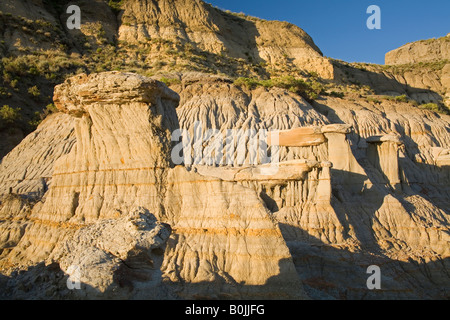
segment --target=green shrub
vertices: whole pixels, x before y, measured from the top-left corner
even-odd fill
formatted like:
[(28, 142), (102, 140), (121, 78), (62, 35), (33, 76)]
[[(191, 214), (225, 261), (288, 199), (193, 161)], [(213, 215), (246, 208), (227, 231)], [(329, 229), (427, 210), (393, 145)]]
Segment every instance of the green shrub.
[(42, 115), (40, 112), (36, 111), (32, 119), (28, 121), (28, 125), (33, 129), (37, 128), (38, 126), (42, 121), (43, 120)]
[(286, 77), (274, 78), (266, 80), (257, 80), (259, 79), (241, 77), (236, 79), (234, 82), (235, 85), (248, 88), (249, 89), (253, 89), (259, 86), (263, 87), (268, 88), (276, 87), (285, 89), (291, 92), (296, 93), (300, 95), (306, 99), (311, 101), (317, 99), (319, 95), (324, 93), (324, 88), (322, 84), (316, 81), (307, 82), (302, 79), (297, 79), (292, 76), (284, 76)]
[(378, 99), (373, 97), (368, 97), (366, 98), (367, 102), (377, 104), (381, 104), (381, 100)]
[(425, 103), (427, 104), (423, 104), (419, 106), (420, 109), (424, 109), (436, 112), (438, 112), (440, 108), (439, 107), (436, 103)]
[(44, 114), (47, 115), (54, 113), (59, 112), (59, 111), (53, 103), (49, 104), (48, 104), (44, 110)]
[(28, 90), (28, 94), (30, 94), (34, 99), (38, 99), (41, 95), (41, 93), (38, 87), (36, 85), (34, 86), (29, 88)]
[[(245, 87), (249, 89), (253, 89), (260, 85), (267, 86), (263, 84), (263, 82), (251, 78), (239, 77), (234, 82), (234, 83), (236, 86)], [(265, 82), (266, 84), (268, 83), (266, 82)], [(267, 79), (266, 81), (268, 81)]]
[(11, 93), (5, 88), (4, 87), (0, 87), (0, 98), (7, 98), (11, 97)]
[(4, 73), (6, 72), (11, 74), (26, 75), (26, 70), (28, 70), (29, 69), (27, 61), (25, 57), (23, 56), (19, 56), (21, 57), (13, 58), (14, 57), (8, 58), (2, 58), (2, 64), (4, 69)]
[(417, 106), (421, 109), (429, 110), (435, 112), (439, 113), (444, 114), (450, 115), (450, 109), (447, 107), (443, 105), (434, 103), (427, 103)]
[(53, 103), (49, 104), (48, 104), (45, 109), (41, 112), (35, 112), (33, 117), (29, 122), (28, 120), (28, 125), (34, 130), (45, 118), (51, 114), (58, 112), (60, 112), (59, 111)]
[(394, 99), (394, 101), (399, 102), (408, 102), (409, 100), (409, 98), (405, 95), (399, 95), (401, 96), (396, 96)]
[(28, 71), (29, 74), (32, 75), (36, 76), (40, 75), (40, 73), (37, 67), (35, 66), (31, 66)]
[(118, 14), (121, 11), (124, 0), (109, 0), (108, 3), (109, 7), (110, 6), (114, 13)]
[(19, 108), (13, 108), (7, 105), (4, 105), (0, 110), (0, 127), (1, 129), (5, 127), (7, 125), (11, 125), (17, 123), (22, 118), (21, 113), (21, 109)]
[(14, 79), (10, 81), (10, 84), (11, 88), (15, 88), (13, 89), (17, 88), (17, 86), (19, 81), (18, 79)]
[(385, 96), (387, 95), (381, 97), (383, 100), (394, 101), (395, 97), (391, 96)]
[(342, 98), (340, 99), (344, 98), (345, 94), (342, 92), (341, 92), (332, 91), (328, 94), (332, 97)]
[(382, 99), (390, 101), (399, 102), (408, 102), (411, 100), (405, 95), (402, 95), (398, 96), (382, 96)]
[(164, 83), (168, 86), (170, 86), (175, 84), (179, 84), (182, 82), (177, 78), (169, 78), (163, 77), (159, 80)]

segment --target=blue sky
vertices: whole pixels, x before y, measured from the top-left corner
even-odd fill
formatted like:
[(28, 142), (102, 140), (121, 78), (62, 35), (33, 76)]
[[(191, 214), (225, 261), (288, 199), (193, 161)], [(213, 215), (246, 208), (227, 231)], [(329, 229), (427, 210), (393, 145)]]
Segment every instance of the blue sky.
[[(350, 62), (366, 62), (384, 64), (384, 57), (386, 53), (407, 43), (423, 39), (438, 38), (450, 34), (450, 0), (428, 0), (424, 1), (414, 0), (306, 0), (204, 0), (222, 9), (245, 13), (249, 15), (269, 20), (287, 21), (300, 27), (308, 33), (321, 50), (325, 56)], [(370, 15), (365, 12), (370, 5), (378, 5), (381, 10), (381, 30), (369, 30), (366, 26), (366, 22)]]

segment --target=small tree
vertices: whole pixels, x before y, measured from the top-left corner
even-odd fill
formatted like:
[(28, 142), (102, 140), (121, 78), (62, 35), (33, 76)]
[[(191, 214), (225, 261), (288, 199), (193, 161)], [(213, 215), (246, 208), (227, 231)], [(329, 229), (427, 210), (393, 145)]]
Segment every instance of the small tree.
[(38, 87), (36, 85), (32, 87), (31, 86), (28, 90), (28, 92), (34, 99), (38, 99), (40, 97), (41, 93)]
[(21, 109), (19, 108), (13, 108), (7, 105), (4, 105), (0, 110), (0, 129), (2, 129), (7, 126), (10, 125), (14, 124), (18, 121), (21, 120)]

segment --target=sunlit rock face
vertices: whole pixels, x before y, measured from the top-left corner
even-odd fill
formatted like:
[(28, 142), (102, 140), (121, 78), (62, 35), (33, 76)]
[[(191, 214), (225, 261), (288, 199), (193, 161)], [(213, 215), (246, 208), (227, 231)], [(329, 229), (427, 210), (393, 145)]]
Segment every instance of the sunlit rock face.
[[(295, 94), (279, 89), (244, 90), (222, 79), (205, 76), (184, 84), (176, 93), (157, 81), (130, 73), (107, 72), (73, 77), (55, 88), (54, 102), (61, 112), (47, 120), (2, 161), (1, 248), (1, 266), (6, 274), (16, 268), (29, 268), (26, 275), (14, 277), (12, 281), (28, 283), (34, 272), (59, 272), (73, 281), (74, 270), (81, 272), (82, 293), (65, 289), (57, 292), (59, 298), (289, 298), (361, 298), (446, 297), (439, 284), (450, 281), (443, 271), (448, 267), (448, 224), (449, 186), (448, 150), (450, 146), (449, 117), (390, 101), (375, 106), (367, 102), (329, 98), (311, 104)], [(366, 291), (367, 267), (379, 264), (383, 273), (383, 291)], [(173, 151), (181, 141), (172, 138), (180, 129), (192, 147), (175, 161)], [(9, 296), (24, 297), (27, 293), (6, 288), (4, 292)], [(213, 153), (219, 141), (224, 146), (222, 154)], [(66, 283), (56, 277), (52, 289)], [(216, 138), (206, 138), (212, 129)], [(429, 271), (426, 276), (420, 271), (424, 266)]]
[[(176, 110), (178, 95), (159, 82), (132, 74), (106, 73), (95, 75), (74, 77), (55, 89), (55, 104), (60, 110), (76, 118), (74, 125), (76, 143), (69, 152), (55, 161), (50, 185), (42, 202), (37, 203), (26, 217), (28, 223), (4, 260), (5, 265), (32, 264), (45, 260), (58, 262), (64, 272), (70, 274), (72, 265), (77, 265), (82, 275), (81, 281), (91, 289), (86, 297), (116, 294), (117, 281), (134, 281), (130, 291), (117, 296), (147, 297), (134, 286), (149, 288), (156, 284), (148, 280), (149, 272), (145, 269), (155, 269), (158, 285), (176, 291), (179, 297), (208, 296), (306, 298), (279, 228), (262, 201), (252, 189), (245, 188), (234, 182), (201, 175), (180, 166), (174, 167), (171, 162), (171, 134), (178, 126)], [(136, 268), (144, 275), (140, 279), (124, 280), (119, 276), (124, 268), (120, 261), (127, 266), (139, 257), (150, 255), (156, 249), (160, 250), (161, 260), (149, 258)], [(163, 237), (144, 222), (152, 217), (166, 225)], [(153, 237), (151, 241), (140, 242), (139, 237)], [(135, 207), (145, 210), (136, 217)], [(167, 297), (152, 292), (148, 297)], [(139, 225), (134, 229), (136, 219)], [(153, 247), (149, 242), (158, 243)], [(103, 267), (99, 269), (99, 260)]]

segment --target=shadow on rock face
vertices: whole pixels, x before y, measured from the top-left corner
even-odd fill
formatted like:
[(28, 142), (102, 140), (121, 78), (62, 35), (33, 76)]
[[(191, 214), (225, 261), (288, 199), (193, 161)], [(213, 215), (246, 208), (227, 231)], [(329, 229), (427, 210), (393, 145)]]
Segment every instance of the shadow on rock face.
[[(418, 262), (411, 259), (407, 262), (394, 260), (383, 255), (364, 251), (354, 252), (344, 249), (340, 249), (324, 243), (318, 239), (309, 235), (306, 231), (287, 225), (280, 224), (283, 234), (298, 234), (298, 240), (290, 238), (286, 239), (289, 248), (298, 274), (308, 295), (313, 299), (366, 300), (405, 299), (440, 299), (445, 300), (450, 297), (450, 277), (448, 271), (450, 267), (450, 259), (446, 258), (430, 262)], [(366, 283), (371, 274), (367, 272), (368, 267), (373, 265), (380, 267), (380, 276), (381, 290), (369, 290)]]
[[(280, 274), (268, 279), (265, 285), (246, 285), (218, 276), (213, 282), (204, 281), (197, 283), (175, 283), (168, 281), (162, 281), (160, 269), (163, 251), (155, 250), (151, 253), (154, 260), (143, 262), (141, 257), (135, 257), (128, 261), (122, 261), (112, 275), (113, 282), (102, 290), (78, 280), (73, 275), (69, 275), (62, 271), (58, 263), (47, 265), (41, 263), (19, 272), (14, 272), (9, 276), (0, 276), (1, 300), (122, 300), (126, 299), (149, 300), (178, 300), (182, 299), (207, 300), (252, 299), (306, 299), (305, 293), (300, 283), (294, 279), (286, 278), (285, 273), (291, 274), (292, 270), (285, 270), (293, 264), (280, 261)], [(277, 294), (276, 287), (283, 292), (290, 292), (289, 295)]]
[[(450, 278), (448, 274), (450, 258), (426, 263), (412, 261), (406, 262), (396, 261), (383, 256), (360, 252), (351, 252), (334, 248), (315, 239), (307, 241), (288, 241), (288, 246), (294, 259), (294, 263), (303, 288), (295, 286), (295, 282), (289, 283), (284, 280), (282, 267), (280, 271), (280, 275), (270, 278), (264, 286), (248, 286), (228, 281), (222, 278), (212, 282), (188, 283), (174, 283), (161, 281), (158, 265), (148, 266), (144, 268), (130, 268), (125, 262), (114, 272), (114, 282), (103, 292), (85, 283), (80, 283), (79, 288), (68, 289), (68, 282), (74, 284), (66, 273), (62, 271), (57, 263), (49, 265), (41, 263), (23, 271), (0, 277), (1, 300), (56, 300), (131, 299), (174, 300), (183, 299), (208, 300), (253, 299), (271, 300), (284, 299), (305, 299), (304, 292), (313, 300), (348, 300), (409, 299), (450, 299)], [(367, 273), (367, 268), (372, 265), (380, 266), (381, 273), (381, 290), (368, 290), (367, 281), (371, 274)], [(264, 294), (283, 283), (293, 292), (291, 296), (271, 295)], [(281, 226), (283, 231), (291, 226)], [(296, 289), (299, 294), (295, 297)], [(310, 237), (306, 233), (303, 237)]]
[[(82, 266), (86, 269), (69, 269), (70, 275), (63, 271), (58, 263), (52, 263), (47, 265), (43, 262), (30, 267), (26, 270), (16, 271), (7, 276), (0, 275), (0, 300), (94, 300), (153, 299), (169, 299), (173, 298), (163, 286), (161, 282), (161, 275), (160, 266), (162, 262), (162, 251), (154, 250), (144, 257), (133, 257), (128, 261), (119, 261), (113, 270), (107, 268), (107, 262), (96, 266)], [(82, 273), (92, 274), (96, 268), (96, 276), (100, 278), (103, 272), (104, 282), (110, 281), (108, 285), (100, 289), (82, 281), (87, 276)], [(139, 266), (135, 263), (139, 259)]]

